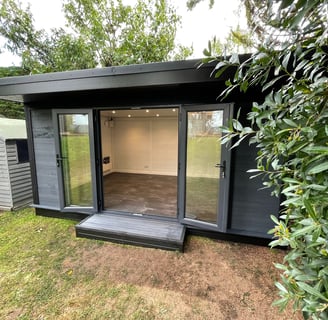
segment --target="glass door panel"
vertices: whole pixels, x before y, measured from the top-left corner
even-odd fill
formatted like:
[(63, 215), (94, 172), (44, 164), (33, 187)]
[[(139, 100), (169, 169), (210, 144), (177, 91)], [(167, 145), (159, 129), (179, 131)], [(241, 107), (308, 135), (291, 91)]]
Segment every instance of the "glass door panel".
[(78, 114), (73, 115), (69, 114), (59, 115), (59, 128), (63, 178), (64, 192), (64, 198), (65, 206), (92, 206), (92, 186), (91, 173), (90, 152), (90, 148), (88, 124), (88, 114)]
[(93, 142), (93, 133), (91, 112), (79, 113), (65, 113), (58, 111), (55, 112), (57, 135), (57, 151), (56, 158), (61, 189), (61, 203), (62, 209), (91, 208), (95, 208), (94, 181), (95, 177), (94, 160), (91, 155), (95, 153), (91, 151), (94, 149)]
[(210, 223), (217, 224), (218, 200), (219, 190), (220, 170), (217, 166), (220, 160), (221, 150), (221, 145), (218, 139), (220, 136), (219, 129), (222, 125), (223, 113), (222, 109), (214, 111), (206, 111), (188, 112), (187, 131), (186, 187), (186, 194), (185, 215), (187, 218), (194, 219)]
[(180, 150), (180, 161), (181, 165), (180, 180), (180, 218), (183, 223), (192, 225), (206, 229), (225, 231), (227, 222), (227, 210), (229, 181), (229, 177), (226, 177), (229, 172), (230, 160), (230, 152), (220, 143), (221, 133), (221, 128), (226, 122), (230, 115), (230, 104), (218, 105), (190, 106), (182, 108), (182, 142)]

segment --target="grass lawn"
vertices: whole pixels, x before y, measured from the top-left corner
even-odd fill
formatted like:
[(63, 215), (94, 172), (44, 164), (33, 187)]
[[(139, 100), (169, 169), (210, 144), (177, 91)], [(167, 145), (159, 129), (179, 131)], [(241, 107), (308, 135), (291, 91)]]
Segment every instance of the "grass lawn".
[(216, 168), (215, 165), (220, 162), (221, 152), (221, 147), (218, 136), (200, 136), (198, 137), (189, 137), (187, 147), (187, 166), (186, 189), (186, 217), (200, 220), (212, 223), (217, 223), (217, 210), (218, 204), (217, 202), (219, 190), (219, 179), (220, 169)]
[(73, 135), (61, 136), (61, 142), (62, 156), (67, 159), (63, 163), (64, 181), (66, 193), (66, 197), (67, 205), (72, 204), (82, 206), (92, 206), (92, 190), (90, 158), (89, 136), (85, 134), (81, 135)]
[(184, 254), (180, 253), (76, 238), (74, 230), (75, 221), (64, 220), (35, 216), (33, 209), (26, 209), (21, 211), (0, 213), (0, 319), (8, 320), (17, 319), (21, 320), (34, 319), (78, 320), (82, 319), (145, 320), (152, 319), (173, 320), (244, 320), (248, 319), (259, 320), (268, 319), (273, 320), (302, 319), (296, 314), (292, 313), (290, 309), (281, 314), (271, 303), (276, 299), (274, 281), (279, 276), (272, 262), (282, 262), (284, 252), (261, 247), (207, 239), (198, 237), (188, 237)]
[[(52, 219), (35, 216), (32, 208), (13, 213), (7, 212), (0, 215), (0, 286), (1, 290), (0, 301), (0, 319), (154, 319), (151, 315), (151, 309), (139, 296), (136, 288), (132, 285), (115, 285), (109, 281), (99, 281), (96, 277), (96, 271), (88, 270), (82, 268), (71, 268), (64, 263), (69, 256), (70, 261), (78, 261), (82, 250), (94, 249), (103, 246), (102, 242), (76, 238), (73, 229), (76, 222), (67, 220)], [(115, 308), (109, 308), (105, 306), (109, 302), (115, 303)]]
[(218, 180), (214, 178), (205, 178), (187, 177), (186, 182), (186, 217), (200, 220), (212, 223), (217, 223), (218, 197), (219, 188), (218, 184)]

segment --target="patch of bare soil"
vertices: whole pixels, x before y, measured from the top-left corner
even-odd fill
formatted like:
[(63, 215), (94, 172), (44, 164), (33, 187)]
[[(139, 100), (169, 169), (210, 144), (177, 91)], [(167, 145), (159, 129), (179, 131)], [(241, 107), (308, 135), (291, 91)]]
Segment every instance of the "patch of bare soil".
[(80, 251), (81, 259), (77, 261), (66, 260), (64, 268), (82, 269), (96, 272), (97, 279), (115, 284), (131, 284), (137, 286), (140, 294), (145, 300), (158, 308), (158, 319), (176, 319), (210, 319), (223, 320), (246, 319), (272, 320), (303, 319), (300, 315), (295, 313), (290, 309), (280, 313), (278, 309), (272, 306), (272, 302), (277, 298), (277, 290), (273, 282), (279, 278), (279, 274), (273, 264), (282, 261), (285, 251), (273, 250), (266, 247), (213, 240), (197, 237), (189, 237), (183, 253), (179, 253), (153, 249), (119, 245), (107, 243), (100, 247)]

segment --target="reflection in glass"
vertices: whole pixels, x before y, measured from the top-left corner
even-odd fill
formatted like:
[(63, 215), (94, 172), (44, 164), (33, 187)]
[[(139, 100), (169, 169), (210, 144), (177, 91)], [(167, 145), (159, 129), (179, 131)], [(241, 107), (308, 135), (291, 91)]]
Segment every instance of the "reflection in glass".
[(221, 146), (219, 139), (221, 135), (220, 128), (223, 123), (223, 110), (211, 111), (188, 112), (187, 133), (187, 150), (186, 173), (186, 196), (185, 214), (186, 218), (194, 219), (210, 223), (217, 224), (219, 185), (220, 169), (214, 166), (220, 162), (221, 154)]
[(64, 186), (65, 206), (83, 206), (88, 207), (92, 206), (91, 164), (90, 159), (90, 150), (89, 135), (88, 118), (88, 114), (61, 114), (58, 116), (59, 124), (60, 146), (61, 150), (63, 182)]

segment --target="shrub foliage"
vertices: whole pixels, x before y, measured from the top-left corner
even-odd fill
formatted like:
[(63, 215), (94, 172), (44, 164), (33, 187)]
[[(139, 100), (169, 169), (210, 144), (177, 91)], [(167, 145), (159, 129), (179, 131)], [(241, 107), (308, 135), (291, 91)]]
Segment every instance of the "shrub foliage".
[[(252, 86), (261, 86), (265, 94), (265, 99), (260, 103), (253, 103), (252, 111), (248, 114), (249, 126), (243, 126), (236, 117), (225, 130), (226, 134), (223, 143), (235, 138), (237, 146), (243, 139), (247, 138), (258, 147), (257, 168), (250, 171), (257, 175), (263, 175), (265, 187), (274, 187), (274, 193), (282, 197), (280, 220), (273, 218), (276, 226), (270, 231), (274, 237), (271, 246), (290, 246), (283, 263), (275, 266), (281, 270), (281, 281), (276, 284), (281, 298), (274, 303), (282, 309), (291, 301), (295, 309), (302, 310), (305, 319), (328, 319), (328, 137), (328, 80), (327, 76), (328, 58), (327, 36), (328, 14), (328, 2), (323, 0), (306, 1), (302, 0), (267, 0), (262, 2), (261, 9), (254, 18), (265, 22), (267, 35), (255, 54), (242, 63), (233, 55), (227, 60), (218, 60), (215, 70), (216, 78), (233, 66), (236, 71), (233, 77), (227, 81), (227, 88), (223, 94), (224, 97), (237, 88), (243, 92)], [(205, 61), (213, 60), (209, 51), (209, 56)]]

